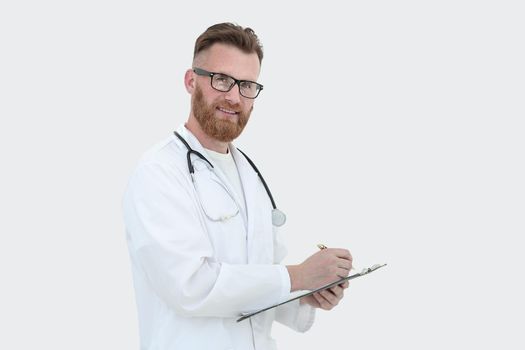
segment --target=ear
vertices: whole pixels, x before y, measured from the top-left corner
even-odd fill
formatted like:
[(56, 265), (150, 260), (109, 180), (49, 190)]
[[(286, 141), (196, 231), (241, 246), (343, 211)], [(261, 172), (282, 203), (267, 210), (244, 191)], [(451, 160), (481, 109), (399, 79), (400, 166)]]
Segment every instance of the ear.
[(184, 81), (185, 87), (188, 93), (192, 94), (195, 88), (195, 76), (192, 69), (188, 69), (185, 74), (184, 79)]

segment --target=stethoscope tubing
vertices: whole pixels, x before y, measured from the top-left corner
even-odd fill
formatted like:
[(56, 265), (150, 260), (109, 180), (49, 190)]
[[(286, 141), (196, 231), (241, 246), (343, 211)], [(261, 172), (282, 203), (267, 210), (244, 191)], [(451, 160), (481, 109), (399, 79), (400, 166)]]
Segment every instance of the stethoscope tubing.
[(273, 209), (277, 209), (274, 199), (270, 190), (264, 178), (256, 166), (253, 162), (243, 151), (238, 148), (237, 149), (246, 159), (252, 167), (257, 174), (261, 181), (267, 193), (272, 204)]
[[(250, 165), (257, 174), (260, 179), (271, 202), (273, 210), (272, 211), (272, 222), (277, 226), (281, 226), (285, 223), (286, 219), (286, 215), (281, 211), (277, 207), (275, 201), (271, 192), (264, 178), (259, 170), (252, 160), (241, 150), (238, 147), (237, 149), (246, 159)], [(187, 158), (188, 170), (190, 174), (192, 181), (195, 182), (194, 177), (194, 169), (193, 165), (191, 161), (191, 155), (194, 154), (202, 160), (209, 164), (212, 169), (214, 169), (214, 167), (208, 159), (201, 153), (191, 148), (187, 141), (176, 131), (174, 131), (175, 136), (184, 144), (187, 149), (187, 153), (186, 158)]]

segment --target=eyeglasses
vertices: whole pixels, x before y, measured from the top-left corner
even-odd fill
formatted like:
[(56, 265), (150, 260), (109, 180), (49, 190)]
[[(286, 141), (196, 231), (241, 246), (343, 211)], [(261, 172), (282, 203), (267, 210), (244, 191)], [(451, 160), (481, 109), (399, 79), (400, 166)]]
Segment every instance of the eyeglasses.
[(246, 80), (238, 80), (232, 77), (225, 74), (206, 71), (206, 70), (198, 68), (193, 68), (193, 72), (201, 76), (209, 76), (211, 79), (211, 86), (216, 90), (223, 92), (227, 92), (231, 90), (234, 85), (238, 85), (240, 95), (246, 98), (255, 99), (263, 88), (263, 85), (257, 83), (252, 81)]

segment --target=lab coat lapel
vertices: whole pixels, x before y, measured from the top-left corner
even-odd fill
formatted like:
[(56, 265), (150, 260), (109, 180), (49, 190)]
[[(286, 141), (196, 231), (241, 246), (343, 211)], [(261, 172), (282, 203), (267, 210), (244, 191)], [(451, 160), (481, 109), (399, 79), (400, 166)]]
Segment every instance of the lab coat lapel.
[(255, 171), (247, 161), (245, 157), (232, 145), (230, 145), (230, 150), (236, 163), (244, 192), (246, 206), (248, 226), (247, 224), (248, 262), (255, 262), (256, 255), (252, 254), (253, 248), (253, 242), (254, 230), (257, 219), (257, 191), (259, 179), (257, 174)]

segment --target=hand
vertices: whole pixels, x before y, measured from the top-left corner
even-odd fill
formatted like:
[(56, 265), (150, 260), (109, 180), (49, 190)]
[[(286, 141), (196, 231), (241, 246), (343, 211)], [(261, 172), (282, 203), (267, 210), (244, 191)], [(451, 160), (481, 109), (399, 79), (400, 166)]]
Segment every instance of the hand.
[(299, 265), (291, 265), (287, 266), (291, 281), (291, 291), (300, 290), (312, 290), (332, 282), (336, 281), (341, 278), (347, 277), (352, 266), (352, 257), (349, 251), (345, 249), (328, 248), (320, 251), (312, 255)]
[(320, 308), (324, 310), (330, 310), (336, 306), (344, 296), (344, 289), (348, 288), (350, 282), (346, 281), (343, 284), (321, 291), (300, 299), (300, 304), (307, 304), (311, 306), (316, 308)]

